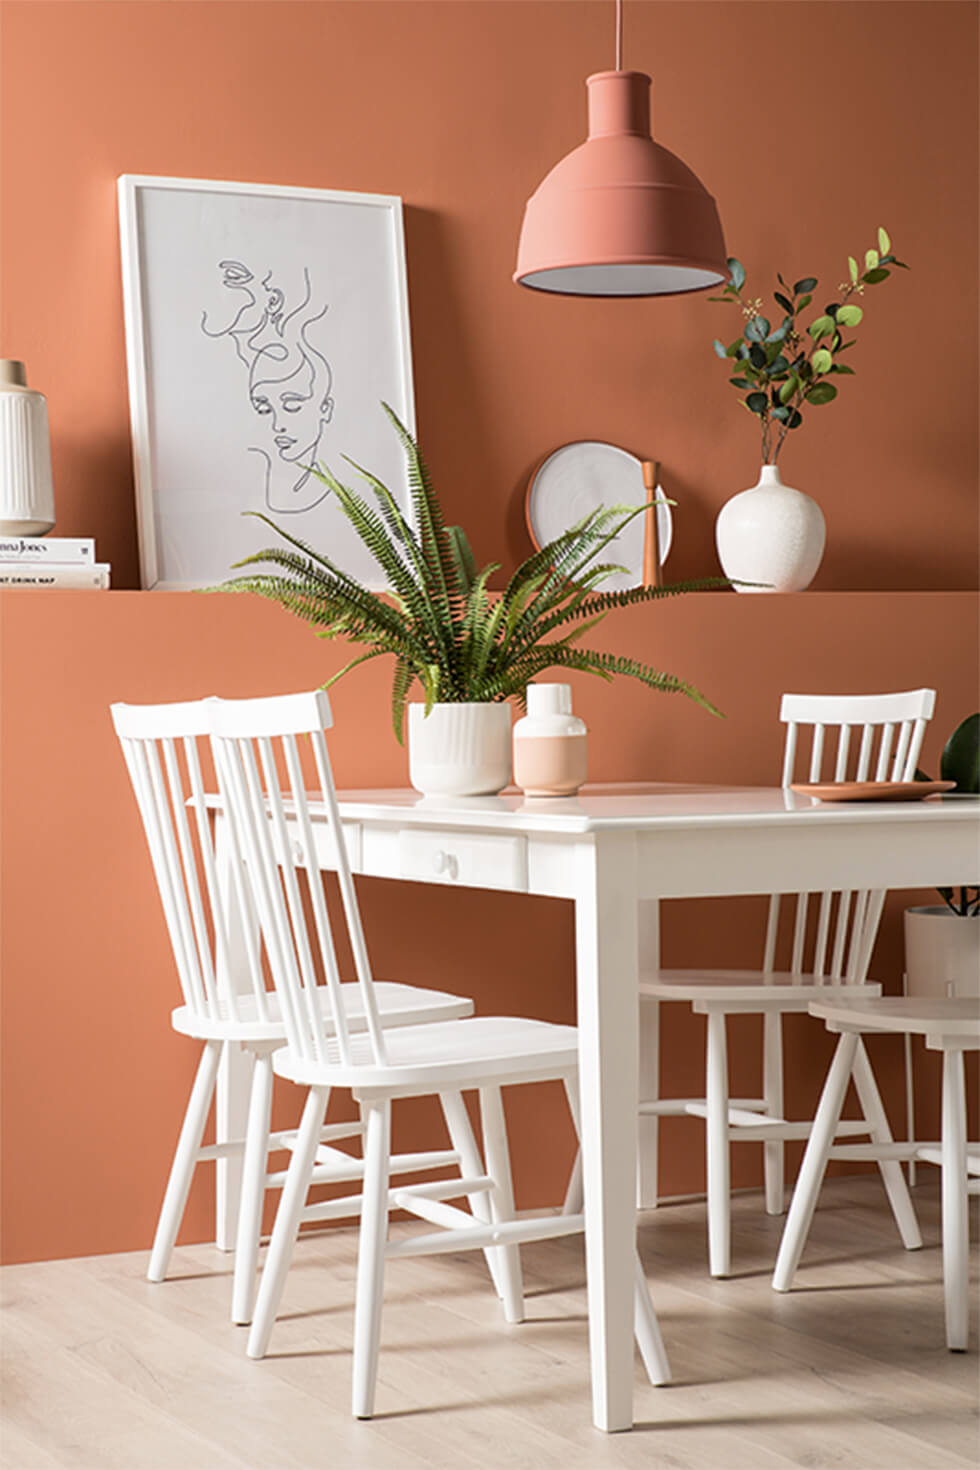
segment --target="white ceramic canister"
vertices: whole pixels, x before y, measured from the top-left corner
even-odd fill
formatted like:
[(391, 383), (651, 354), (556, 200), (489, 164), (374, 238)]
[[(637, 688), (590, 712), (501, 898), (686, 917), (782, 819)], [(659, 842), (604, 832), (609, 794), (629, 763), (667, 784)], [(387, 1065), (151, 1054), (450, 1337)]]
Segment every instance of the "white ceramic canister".
[(529, 684), (526, 691), (527, 714), (514, 725), (514, 780), (527, 796), (573, 796), (585, 781), (587, 772), (587, 727), (583, 721), (571, 713), (571, 687), (564, 683)]
[(826, 531), (824, 518), (818, 504), (806, 494), (783, 483), (776, 465), (763, 465), (757, 485), (732, 497), (722, 508), (716, 523), (716, 546), (726, 577), (758, 585), (736, 587), (738, 592), (797, 592), (807, 587), (818, 570), (825, 549)]
[(511, 708), (508, 702), (435, 703), (427, 717), (422, 702), (408, 705), (410, 775), (411, 785), (425, 796), (474, 796), (496, 794), (509, 783), (511, 776)]
[(47, 407), (44, 395), (27, 387), (24, 363), (11, 359), (0, 359), (0, 534), (7, 536), (41, 536), (53, 527), (55, 519)]

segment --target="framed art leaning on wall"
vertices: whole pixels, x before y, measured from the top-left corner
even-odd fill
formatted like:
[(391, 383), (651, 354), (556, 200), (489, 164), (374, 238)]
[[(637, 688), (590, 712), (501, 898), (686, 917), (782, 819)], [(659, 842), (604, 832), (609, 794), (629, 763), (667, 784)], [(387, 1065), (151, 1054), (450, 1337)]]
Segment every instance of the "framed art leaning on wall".
[(344, 454), (382, 479), (409, 509), (404, 459), (380, 406), (386, 400), (413, 433), (415, 425), (402, 210), (399, 197), (290, 187), (128, 175), (118, 181), (127, 352), (142, 586), (173, 590), (214, 585), (227, 577), (234, 562), (269, 543), (269, 529), (243, 512), (260, 510), (368, 586), (382, 586), (385, 579), (309, 467), (321, 461), (346, 480)]

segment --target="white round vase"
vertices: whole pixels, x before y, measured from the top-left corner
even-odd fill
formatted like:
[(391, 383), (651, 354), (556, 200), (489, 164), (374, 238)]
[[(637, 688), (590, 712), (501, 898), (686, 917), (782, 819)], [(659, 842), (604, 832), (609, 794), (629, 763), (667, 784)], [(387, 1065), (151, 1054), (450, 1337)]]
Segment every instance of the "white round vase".
[(736, 587), (738, 592), (795, 592), (807, 588), (818, 570), (825, 548), (826, 530), (823, 514), (813, 498), (783, 483), (777, 465), (763, 465), (758, 484), (735, 495), (722, 508), (716, 523), (716, 546), (725, 575), (734, 580), (765, 585)]
[(424, 795), (471, 796), (496, 794), (511, 781), (511, 710), (508, 702), (475, 702), (471, 703), (436, 703), (426, 718), (424, 703), (409, 704), (409, 756), (411, 785)]
[(980, 971), (980, 915), (957, 915), (944, 904), (906, 909), (904, 913), (905, 962), (909, 994), (920, 996), (968, 996), (977, 994)]

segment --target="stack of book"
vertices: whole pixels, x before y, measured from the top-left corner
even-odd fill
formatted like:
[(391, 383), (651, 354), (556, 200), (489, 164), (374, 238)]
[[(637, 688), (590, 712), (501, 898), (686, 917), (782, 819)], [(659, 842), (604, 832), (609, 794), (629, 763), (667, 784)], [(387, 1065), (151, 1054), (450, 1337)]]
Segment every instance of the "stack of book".
[(93, 538), (19, 537), (0, 537), (0, 588), (17, 586), (37, 588), (46, 587), (69, 589), (108, 589), (110, 584), (110, 565), (95, 561), (95, 543)]

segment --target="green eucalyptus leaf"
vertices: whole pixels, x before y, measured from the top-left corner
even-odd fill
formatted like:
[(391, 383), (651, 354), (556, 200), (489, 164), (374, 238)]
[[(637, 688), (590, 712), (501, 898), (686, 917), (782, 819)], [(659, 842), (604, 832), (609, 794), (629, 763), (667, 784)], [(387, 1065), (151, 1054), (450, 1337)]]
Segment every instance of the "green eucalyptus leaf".
[(868, 249), (865, 253), (865, 270), (873, 270), (879, 265), (879, 251), (872, 249)]
[(854, 369), (848, 366), (835, 363), (829, 370), (832, 373), (844, 375), (854, 375), (855, 371)]
[(739, 376), (737, 377), (731, 377), (729, 380), (730, 384), (740, 389), (746, 389), (751, 388), (752, 385), (750, 380), (744, 377)]
[(820, 374), (828, 372), (833, 363), (833, 358), (831, 352), (824, 348), (815, 351), (811, 360), (814, 372)]
[(745, 336), (747, 340), (758, 343), (764, 340), (770, 329), (769, 320), (762, 316), (757, 316), (748, 321), (745, 328)]
[(890, 257), (889, 263), (893, 264), (898, 267), (905, 270), (909, 269), (908, 265), (894, 257)]
[(857, 284), (859, 277), (859, 269), (855, 258), (848, 256), (848, 262), (850, 277), (852, 284)]
[(772, 417), (781, 422), (787, 421), (791, 412), (786, 406), (777, 406), (772, 409)]
[(742, 344), (742, 338), (740, 337), (730, 344), (725, 351), (725, 356), (731, 358), (738, 356), (739, 350)]
[(825, 405), (837, 397), (837, 387), (827, 382), (818, 382), (808, 389), (806, 396), (806, 401), (815, 406)]
[(779, 397), (781, 404), (786, 404), (793, 397), (800, 385), (799, 380), (794, 373), (786, 381), (782, 383), (779, 389)]
[(812, 294), (808, 293), (803, 296), (797, 304), (797, 313), (804, 310), (812, 303)]
[(768, 407), (768, 400), (767, 395), (763, 392), (751, 392), (745, 400), (747, 406), (751, 412), (762, 416), (766, 411)]
[(744, 267), (736, 258), (729, 258), (727, 262), (730, 274), (731, 285), (738, 291), (745, 284), (746, 274)]
[(777, 344), (783, 342), (787, 337), (789, 330), (789, 326), (784, 322), (781, 326), (771, 331), (766, 340), (769, 344), (773, 343)]
[(810, 335), (815, 342), (826, 336), (831, 335), (835, 330), (833, 317), (827, 315), (823, 315), (815, 319), (808, 329)]
[(766, 372), (770, 378), (780, 375), (788, 371), (789, 367), (789, 361), (781, 354), (776, 357), (767, 365)]
[(799, 280), (794, 284), (794, 295), (811, 292), (815, 289), (818, 283), (816, 278), (807, 277)]
[(725, 347), (718, 339), (713, 339), (713, 348), (719, 358), (724, 359), (727, 355)]
[(784, 295), (777, 291), (773, 293), (775, 300), (786, 313), (792, 315), (794, 310), (792, 302)]
[(882, 282), (890, 276), (890, 272), (886, 269), (879, 267), (869, 271), (863, 276), (863, 281), (867, 284), (876, 284)]
[(788, 421), (788, 428), (793, 429), (797, 428), (803, 423), (803, 417), (799, 410), (794, 410), (791, 415)]
[(837, 315), (837, 320), (847, 326), (854, 327), (858, 325), (863, 318), (863, 310), (857, 306), (850, 303), (839, 308)]
[(749, 360), (752, 366), (757, 369), (763, 369), (766, 365), (766, 354), (761, 344), (753, 343), (750, 349)]
[(877, 233), (879, 249), (882, 254), (887, 254), (891, 248), (891, 244), (889, 236), (883, 227), (879, 227)]

